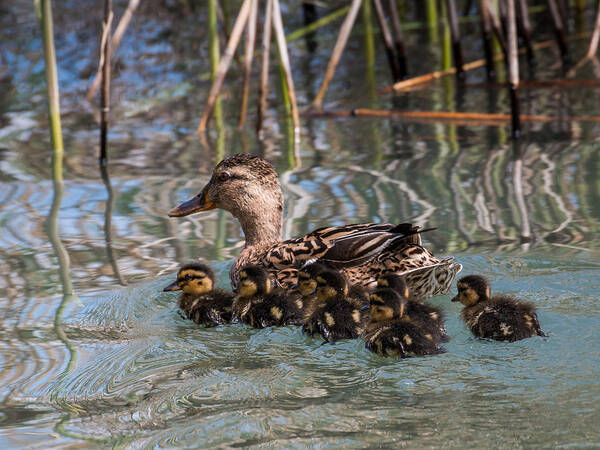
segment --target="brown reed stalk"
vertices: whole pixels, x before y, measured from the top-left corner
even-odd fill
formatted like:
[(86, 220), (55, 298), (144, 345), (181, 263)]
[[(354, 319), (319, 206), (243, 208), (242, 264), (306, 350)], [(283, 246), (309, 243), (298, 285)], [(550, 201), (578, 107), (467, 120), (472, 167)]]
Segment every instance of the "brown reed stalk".
[(292, 119), (295, 133), (299, 133), (300, 128), (299, 113), (290, 63), (287, 49), (287, 45), (280, 8), (279, 0), (273, 0), (273, 12), (272, 21), (279, 52), (280, 60), (285, 76), (286, 84), (288, 91), (292, 115)]
[(489, 0), (483, 0), (483, 2), (488, 11), (489, 16), (491, 21), (492, 28), (499, 44), (500, 45), (505, 56), (507, 55), (506, 41), (501, 21), (499, 17), (496, 13)]
[(358, 13), (362, 0), (352, 0), (352, 3), (340, 30), (336, 43), (327, 67), (325, 75), (318, 93), (315, 98), (312, 104), (315, 109), (321, 109), (323, 100), (330, 82), (333, 77), (336, 68), (344, 49)]
[(517, 18), (519, 27), (518, 28), (525, 44), (527, 59), (531, 62), (534, 58), (531, 35), (531, 23), (527, 4), (527, 0), (517, 0)]
[(460, 32), (458, 24), (458, 19), (455, 0), (446, 0), (446, 3), (448, 11), (448, 18), (450, 26), (452, 45), (456, 74), (459, 78), (463, 76), (463, 59), (460, 39)]
[(405, 51), (403, 31), (402, 31), (399, 13), (398, 14), (397, 0), (389, 0), (388, 3), (391, 15), (391, 19), (394, 36), (394, 44), (399, 72), (400, 78), (404, 79), (408, 76), (407, 59)]
[(565, 60), (568, 54), (568, 49), (564, 23), (557, 5), (555, 0), (548, 0), (548, 4), (550, 11), (555, 31), (556, 37), (561, 53), (561, 57)]
[[(437, 71), (413, 77), (396, 83), (378, 90), (379, 93), (388, 93), (394, 91), (399, 91), (407, 89), (416, 89), (417, 86), (427, 83), (439, 78), (456, 73), (456, 69), (453, 67), (445, 70)], [(484, 66), (486, 63), (485, 59), (480, 59), (464, 64), (463, 69), (467, 71), (475, 69)], [(556, 45), (556, 41), (552, 39), (533, 44), (533, 50), (539, 50)], [(580, 39), (589, 36), (589, 32), (583, 32), (571, 36), (572, 39)], [(493, 59), (496, 60), (500, 60), (504, 58), (504, 54), (496, 54)], [(519, 53), (523, 53), (523, 50), (519, 50)]]
[[(456, 125), (475, 126), (485, 125), (488, 126), (504, 126), (512, 121), (512, 116), (508, 114), (480, 113), (464, 112), (430, 111), (379, 110), (364, 108), (359, 108), (350, 110), (335, 110), (307, 111), (303, 113), (303, 117), (318, 117), (331, 118), (354, 117), (371, 117), (394, 118), (403, 119), (416, 122), (425, 123), (434, 123), (438, 122), (451, 123)], [(571, 116), (521, 115), (520, 120), (528, 122), (548, 123), (551, 122), (575, 122), (600, 123), (600, 116)]]
[(402, 79), (396, 58), (394, 53), (393, 42), (389, 28), (387, 24), (386, 15), (384, 11), (380, 0), (373, 0), (378, 21), (381, 33), (382, 40), (385, 48), (386, 54), (392, 75), (395, 82)]
[(211, 117), (214, 106), (223, 84), (226, 75), (231, 63), (233, 56), (241, 38), (242, 33), (249, 18), (250, 12), (251, 0), (244, 0), (234, 24), (230, 37), (223, 55), (220, 61), (217, 76), (211, 86), (202, 116), (198, 126), (198, 133), (203, 134)]
[[(229, 40), (230, 36), (230, 30), (228, 16), (224, 11), (219, 2), (217, 1), (216, 7), (217, 17), (218, 22), (222, 24), (222, 26), (218, 28), (218, 32), (222, 41), (226, 44)], [(242, 63), (239, 55), (237, 52), (233, 54), (233, 58), (240, 71), (243, 70)]]
[(517, 31), (515, 0), (507, 0), (507, 28), (508, 50), (509, 57), (508, 61), (509, 73), (508, 79), (511, 102), (512, 136), (513, 139), (517, 139), (520, 135), (520, 109), (518, 92), (519, 82), (519, 69), (518, 54)]
[(265, 113), (267, 109), (268, 84), (269, 72), (270, 46), (271, 38), (272, 20), (273, 0), (266, 0), (264, 24), (263, 25), (262, 50), (262, 57), (259, 96), (257, 119), (257, 129), (258, 133), (262, 129)]
[(586, 53), (587, 58), (592, 58), (596, 53), (600, 39), (600, 0), (598, 0), (595, 23), (593, 32), (592, 37), (590, 41), (590, 45), (587, 54)]
[(244, 76), (242, 97), (240, 109), (240, 117), (238, 125), (240, 129), (245, 125), (248, 100), (249, 86), (251, 74), (253, 57), (255, 46), (256, 31), (257, 25), (258, 0), (251, 0), (250, 14), (246, 31), (245, 53), (244, 68)]
[(486, 4), (486, 0), (478, 0), (478, 6), (480, 22), (480, 27), (486, 64), (486, 68), (488, 79), (493, 79), (495, 74), (493, 59), (491, 20), (490, 18), (489, 11)]
[(113, 17), (112, 8), (112, 0), (105, 0), (104, 7), (104, 11), (103, 32), (101, 41), (102, 75), (101, 103), (100, 126), (100, 151), (99, 160), (101, 165), (105, 165), (107, 160), (107, 139), (108, 123), (110, 108), (110, 85), (111, 67), (110, 63), (111, 49), (111, 42), (110, 38), (111, 34), (111, 26)]
[[(114, 52), (119, 46), (123, 36), (133, 16), (133, 15), (139, 4), (140, 0), (130, 0), (128, 5), (119, 22), (112, 37), (110, 39), (110, 56), (111, 60)], [(87, 95), (87, 100), (91, 102), (96, 92), (100, 86), (100, 84), (102, 77), (101, 67), (99, 67), (95, 75), (90, 89)]]

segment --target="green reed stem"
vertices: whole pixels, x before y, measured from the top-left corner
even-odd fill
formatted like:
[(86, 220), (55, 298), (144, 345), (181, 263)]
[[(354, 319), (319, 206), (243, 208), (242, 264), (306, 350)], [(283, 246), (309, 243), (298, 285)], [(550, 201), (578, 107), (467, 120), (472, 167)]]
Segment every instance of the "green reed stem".
[(313, 22), (306, 26), (292, 32), (286, 36), (286, 41), (289, 42), (300, 38), (324, 26), (325, 26), (343, 16), (347, 13), (350, 7), (346, 6), (339, 9), (325, 16), (318, 20)]
[(438, 42), (439, 38), (438, 31), (438, 21), (436, 0), (426, 0), (426, 14), (427, 24), (429, 35), (430, 41), (434, 43)]
[(45, 72), (47, 88), (51, 138), (54, 155), (60, 155), (61, 159), (60, 167), (62, 168), (62, 155), (64, 150), (60, 114), (60, 102), (57, 70), (53, 30), (52, 9), (51, 0), (34, 0), (34, 4), (40, 25), (42, 33), (44, 52)]
[[(217, 76), (220, 62), (220, 49), (218, 33), (218, 27), (217, 0), (208, 0), (209, 43), (209, 51), (211, 66), (211, 80), (214, 81)], [(214, 114), (217, 133), (217, 137), (215, 163), (220, 162), (225, 156), (225, 131), (221, 98), (219, 93), (216, 99), (214, 110)]]

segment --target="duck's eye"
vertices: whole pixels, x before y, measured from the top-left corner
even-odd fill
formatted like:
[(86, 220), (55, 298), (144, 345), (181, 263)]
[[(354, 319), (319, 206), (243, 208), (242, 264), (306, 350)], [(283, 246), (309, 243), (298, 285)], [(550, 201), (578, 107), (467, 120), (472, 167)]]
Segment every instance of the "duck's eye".
[(229, 172), (225, 171), (218, 173), (218, 180), (222, 182), (229, 180), (231, 178), (231, 174)]
[(186, 274), (184, 278), (185, 280), (189, 280), (188, 281), (192, 279), (192, 275), (190, 274)]

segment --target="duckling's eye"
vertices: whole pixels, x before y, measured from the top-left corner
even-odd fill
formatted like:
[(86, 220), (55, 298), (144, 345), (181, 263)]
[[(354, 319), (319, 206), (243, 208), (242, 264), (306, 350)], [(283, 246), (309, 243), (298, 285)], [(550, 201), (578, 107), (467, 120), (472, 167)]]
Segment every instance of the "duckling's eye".
[(184, 278), (185, 280), (189, 280), (188, 281), (192, 279), (192, 275), (190, 274), (186, 274)]
[(229, 180), (231, 178), (231, 174), (229, 172), (225, 171), (218, 173), (218, 180), (222, 182)]

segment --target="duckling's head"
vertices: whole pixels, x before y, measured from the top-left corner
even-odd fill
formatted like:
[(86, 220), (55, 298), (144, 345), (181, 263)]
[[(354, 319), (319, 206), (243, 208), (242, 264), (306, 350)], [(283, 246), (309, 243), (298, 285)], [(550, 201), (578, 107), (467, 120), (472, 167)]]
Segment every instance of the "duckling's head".
[(403, 317), (407, 300), (401, 296), (398, 292), (390, 288), (379, 288), (369, 295), (369, 310), (371, 319), (377, 322), (382, 322)]
[(277, 174), (271, 164), (264, 159), (254, 155), (236, 154), (220, 162), (214, 169), (210, 180), (200, 193), (191, 199), (184, 202), (169, 212), (169, 217), (179, 217), (216, 208), (220, 208), (231, 212), (241, 223), (247, 242), (256, 239), (279, 241), (283, 208), (283, 197)]
[(491, 289), (489, 283), (484, 277), (477, 275), (469, 275), (458, 280), (457, 285), (458, 293), (451, 301), (455, 302), (459, 301), (466, 307), (472, 306), (481, 301), (489, 300), (491, 295)]
[(306, 296), (311, 294), (317, 289), (317, 285), (316, 276), (325, 270), (327, 270), (327, 266), (324, 264), (315, 262), (305, 266), (298, 271), (298, 283), (297, 288), (301, 295)]
[(240, 271), (239, 275), (240, 279), (237, 290), (239, 295), (242, 297), (250, 297), (256, 295), (264, 295), (269, 294), (272, 288), (270, 279), (267, 271), (262, 267), (255, 265), (249, 265)]
[(199, 295), (212, 291), (215, 285), (215, 275), (213, 271), (208, 265), (199, 263), (191, 263), (182, 266), (178, 272), (176, 281), (164, 288), (163, 291), (172, 291), (183, 290), (186, 294)]
[(378, 278), (377, 283), (377, 288), (389, 288), (395, 291), (403, 297), (407, 299), (409, 298), (410, 293), (404, 277), (400, 276), (399, 274), (393, 273), (387, 273)]
[(325, 301), (338, 295), (348, 295), (348, 289), (349, 291), (348, 283), (344, 276), (338, 271), (330, 269), (322, 270), (316, 277), (317, 287), (317, 298), (321, 301)]

